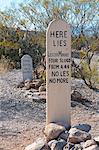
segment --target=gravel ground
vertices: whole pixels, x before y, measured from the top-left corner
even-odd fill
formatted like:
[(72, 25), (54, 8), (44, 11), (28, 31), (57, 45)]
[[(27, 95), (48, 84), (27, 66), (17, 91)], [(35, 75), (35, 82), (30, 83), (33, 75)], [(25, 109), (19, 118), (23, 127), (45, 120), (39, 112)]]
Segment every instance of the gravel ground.
[[(26, 146), (31, 143), (36, 139), (43, 136), (42, 132), (44, 128), (45, 124), (46, 113), (45, 108), (46, 110), (46, 104), (41, 102), (33, 102), (31, 97), (30, 99), (27, 97), (23, 95), (25, 95), (27, 91), (25, 90), (21, 90), (20, 88), (16, 88), (16, 85), (22, 81), (22, 75), (20, 71), (21, 70), (14, 70), (11, 72), (9, 72), (5, 74), (1, 74), (0, 77), (0, 150), (24, 150), (25, 146)], [(89, 101), (84, 104), (84, 105), (79, 102), (72, 102), (71, 115), (71, 121), (72, 125), (79, 123), (86, 123), (91, 124), (92, 128), (91, 132), (93, 137), (95, 136), (99, 136), (99, 93), (94, 92), (85, 86), (81, 80), (74, 80), (73, 78), (72, 83), (72, 89), (75, 89), (81, 93), (83, 97)]]

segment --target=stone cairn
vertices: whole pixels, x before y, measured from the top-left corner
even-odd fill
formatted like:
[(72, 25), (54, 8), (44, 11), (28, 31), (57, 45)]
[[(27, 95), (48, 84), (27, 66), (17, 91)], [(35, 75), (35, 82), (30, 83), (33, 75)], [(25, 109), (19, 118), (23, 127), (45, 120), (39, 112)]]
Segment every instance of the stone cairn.
[(70, 127), (72, 128), (67, 129), (63, 126), (59, 124), (53, 123), (48, 123), (50, 124), (46, 125), (44, 132), (44, 138), (40, 138), (35, 141), (35, 142), (30, 145), (29, 145), (24, 149), (27, 150), (99, 150), (99, 136), (94, 138), (92, 138), (91, 134), (88, 132), (91, 130), (91, 126), (87, 124), (80, 124)]

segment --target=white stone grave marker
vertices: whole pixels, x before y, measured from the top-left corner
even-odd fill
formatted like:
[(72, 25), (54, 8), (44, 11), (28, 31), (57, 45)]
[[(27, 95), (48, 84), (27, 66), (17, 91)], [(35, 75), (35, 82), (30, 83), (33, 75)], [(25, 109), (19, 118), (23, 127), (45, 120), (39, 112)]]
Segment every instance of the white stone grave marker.
[(65, 126), (69, 127), (71, 123), (70, 122), (70, 114), (71, 96), (71, 39), (70, 28), (68, 24), (65, 21), (61, 20), (53, 20), (49, 25), (47, 30), (46, 39), (46, 66), (47, 70), (46, 73), (46, 77), (47, 87), (46, 85), (47, 93), (47, 124), (51, 122), (60, 123)]
[(28, 80), (32, 80), (32, 60), (31, 56), (30, 56), (26, 54), (27, 55), (24, 55), (21, 59), (21, 70), (22, 68), (23, 79), (24, 81), (30, 79)]

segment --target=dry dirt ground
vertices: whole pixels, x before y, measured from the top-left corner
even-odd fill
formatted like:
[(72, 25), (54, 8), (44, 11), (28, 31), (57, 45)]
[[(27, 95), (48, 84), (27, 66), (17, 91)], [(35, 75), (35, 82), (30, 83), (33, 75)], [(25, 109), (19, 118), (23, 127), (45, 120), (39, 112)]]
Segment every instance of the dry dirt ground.
[[(46, 104), (43, 102), (33, 102), (32, 99), (26, 98), (24, 95), (25, 92), (27, 92), (15, 87), (21, 80), (22, 82), (22, 75), (20, 71), (21, 70), (14, 70), (14, 71), (1, 75), (0, 76), (0, 150), (24, 150), (25, 147), (29, 144), (33, 143), (35, 139), (36, 139), (43, 136), (42, 130), (44, 129), (46, 117)], [(86, 123), (90, 124), (92, 128), (91, 131), (92, 136), (99, 136), (99, 92), (92, 92), (94, 91), (88, 89), (85, 85), (80, 85), (78, 80), (74, 80), (72, 83), (72, 87), (75, 88), (81, 92), (85, 99), (87, 97), (89, 101), (88, 103), (82, 104), (80, 102), (72, 101), (71, 114), (71, 123), (72, 125), (80, 123)]]

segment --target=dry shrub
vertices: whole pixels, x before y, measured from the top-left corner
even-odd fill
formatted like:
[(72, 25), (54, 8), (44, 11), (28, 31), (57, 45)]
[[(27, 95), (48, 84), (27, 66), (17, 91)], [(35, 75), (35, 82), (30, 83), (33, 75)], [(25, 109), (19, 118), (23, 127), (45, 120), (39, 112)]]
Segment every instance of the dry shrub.
[(10, 70), (14, 69), (15, 66), (14, 61), (13, 63), (10, 59), (6, 58), (4, 57), (6, 56), (2, 56), (0, 60), (0, 73), (5, 73), (3, 72), (12, 71)]

